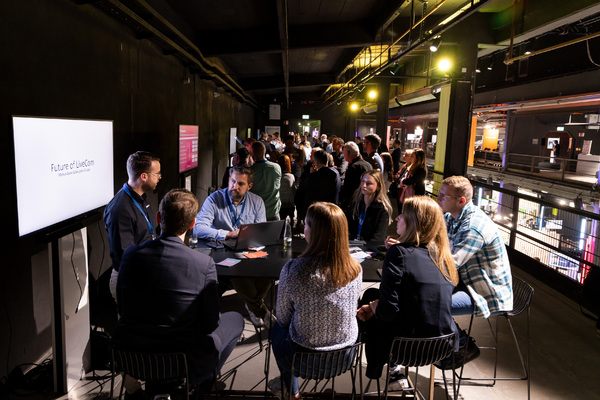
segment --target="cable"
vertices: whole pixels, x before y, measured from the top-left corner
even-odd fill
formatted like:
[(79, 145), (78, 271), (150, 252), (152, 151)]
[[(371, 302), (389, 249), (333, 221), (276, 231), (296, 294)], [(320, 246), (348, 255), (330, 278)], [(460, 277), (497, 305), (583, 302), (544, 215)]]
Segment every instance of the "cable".
[(72, 233), (72, 237), (73, 243), (71, 257), (70, 256), (73, 272), (80, 291), (80, 294), (75, 311), (75, 314), (77, 314), (79, 310), (79, 305), (83, 296), (83, 291), (81, 286), (80, 279), (75, 267), (73, 257), (74, 257), (75, 245), (75, 235), (73, 231)]
[(594, 65), (598, 67), (600, 67), (600, 64), (595, 63), (592, 58), (590, 51), (589, 42), (589, 40), (584, 41), (586, 42), (587, 53), (589, 61)]

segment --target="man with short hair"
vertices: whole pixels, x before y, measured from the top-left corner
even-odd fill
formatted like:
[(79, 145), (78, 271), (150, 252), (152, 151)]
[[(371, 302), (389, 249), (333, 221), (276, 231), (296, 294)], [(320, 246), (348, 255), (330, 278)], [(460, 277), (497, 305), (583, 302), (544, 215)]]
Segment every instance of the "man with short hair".
[(372, 169), (372, 166), (364, 160), (362, 158), (357, 144), (353, 142), (347, 142), (343, 147), (343, 151), (344, 157), (348, 164), (340, 194), (339, 199), (342, 209), (346, 210), (352, 201), (352, 198), (355, 191), (360, 185), (360, 181), (363, 173)]
[(310, 205), (315, 202), (320, 201), (335, 203), (338, 195), (337, 186), (337, 174), (327, 167), (328, 162), (327, 153), (322, 149), (318, 148), (313, 150), (312, 157), (313, 161), (311, 173), (301, 182), (295, 196), (295, 203), (297, 208), (298, 220), (303, 222), (307, 210)]
[(128, 248), (123, 255), (118, 282), (118, 303), (120, 318), (112, 340), (116, 345), (125, 350), (157, 353), (182, 352), (186, 354), (191, 378), (189, 382), (205, 390), (209, 389), (214, 379), (214, 372), (220, 370), (241, 336), (244, 326), (243, 316), (235, 312), (219, 313), (219, 300), (217, 275), (214, 261), (209, 257), (184, 245), (185, 233), (193, 227), (198, 208), (198, 201), (192, 193), (184, 189), (174, 189), (167, 193), (160, 203), (157, 217), (162, 233), (158, 238)]
[(254, 184), (251, 191), (262, 198), (264, 202), (266, 211), (266, 217), (268, 221), (279, 220), (279, 212), (281, 205), (279, 194), (281, 175), (281, 167), (277, 164), (266, 160), (265, 155), (265, 148), (262, 142), (254, 142), (253, 149), (254, 163), (251, 168), (254, 173)]
[(127, 168), (128, 180), (110, 201), (104, 211), (104, 220), (107, 233), (112, 264), (112, 272), (109, 287), (112, 296), (116, 299), (117, 278), (122, 256), (125, 249), (134, 244), (139, 244), (156, 236), (154, 223), (155, 217), (148, 202), (146, 192), (154, 190), (161, 178), (161, 168), (159, 158), (145, 151), (137, 151), (128, 157), (126, 166)]
[[(481, 209), (472, 203), (473, 187), (467, 178), (460, 176), (452, 176), (443, 180), (438, 194), (437, 201), (445, 215), (451, 250), (461, 279), (454, 291), (452, 299), (452, 315), (473, 315), (487, 318), (496, 313), (513, 310), (512, 276), (507, 251), (495, 224)], [(467, 338), (465, 332), (459, 330), (461, 338), (461, 346), (464, 350), (457, 359), (461, 363), (465, 350), (467, 353), (466, 362), (479, 356), (479, 350), (471, 338)]]
[(348, 162), (345, 160), (343, 151), (342, 150), (345, 141), (341, 138), (337, 137), (332, 141), (332, 153), (334, 164), (338, 171), (343, 182), (346, 170), (348, 166)]
[(366, 155), (365, 161), (369, 162), (374, 169), (379, 169), (383, 174), (384, 170), (384, 166), (383, 161), (377, 151), (381, 143), (381, 138), (376, 134), (372, 133), (365, 136), (363, 149)]
[(398, 173), (400, 169), (400, 163), (402, 156), (400, 147), (401, 143), (399, 139), (395, 139), (392, 146), (393, 150), (391, 154), (393, 162), (393, 173), (394, 175)]
[[(241, 166), (235, 166), (230, 169), (229, 187), (216, 191), (207, 198), (197, 216), (193, 231), (193, 236), (206, 240), (222, 240), (232, 238), (237, 238), (239, 234), (239, 228), (243, 224), (266, 222), (264, 201), (257, 195), (249, 191), (253, 186), (254, 174), (251, 169)], [(252, 322), (256, 326), (264, 326), (263, 318), (271, 315), (263, 302), (272, 282), (268, 279), (235, 278), (230, 280), (238, 294), (244, 301)], [(269, 317), (267, 323), (272, 322)]]

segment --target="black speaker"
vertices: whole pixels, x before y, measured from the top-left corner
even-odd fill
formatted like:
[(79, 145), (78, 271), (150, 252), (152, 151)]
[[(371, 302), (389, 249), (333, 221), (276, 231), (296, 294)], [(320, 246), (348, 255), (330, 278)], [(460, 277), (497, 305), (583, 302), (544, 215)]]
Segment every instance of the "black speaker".
[(545, 138), (541, 138), (541, 146), (545, 147), (547, 143), (547, 138), (543, 137)]

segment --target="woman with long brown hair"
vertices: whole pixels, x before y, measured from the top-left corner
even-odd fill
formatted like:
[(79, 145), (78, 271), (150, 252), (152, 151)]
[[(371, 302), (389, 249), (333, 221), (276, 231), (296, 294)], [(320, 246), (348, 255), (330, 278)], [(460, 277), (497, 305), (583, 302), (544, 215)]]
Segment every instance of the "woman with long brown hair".
[[(366, 334), (367, 377), (375, 379), (380, 377), (394, 337), (434, 337), (455, 332), (456, 328), (451, 313), (452, 292), (458, 281), (458, 275), (449, 245), (445, 222), (441, 209), (434, 200), (426, 196), (416, 196), (406, 200), (403, 213), (397, 217), (397, 232), (399, 236), (396, 240), (387, 240), (389, 247), (383, 264), (380, 288), (367, 290), (361, 301), (362, 306), (358, 309), (357, 316), (364, 323), (363, 327)], [(392, 375), (392, 382), (396, 382), (403, 378), (399, 371)]]
[(355, 315), (362, 284), (362, 270), (360, 264), (350, 256), (346, 216), (339, 207), (331, 203), (317, 202), (308, 208), (305, 220), (305, 237), (308, 244), (306, 250), (297, 258), (290, 260), (283, 268), (280, 275), (277, 300), (277, 314), (278, 322), (272, 327), (271, 340), (274, 354), (281, 373), (281, 378), (276, 378), (268, 382), (272, 392), (280, 398), (282, 386), (288, 390), (292, 378), (291, 393), (298, 398), (299, 392), (297, 378), (291, 376), (291, 364), (294, 352), (313, 351), (325, 351), (341, 349), (355, 343), (358, 335), (358, 327)]
[(405, 200), (413, 196), (425, 194), (425, 180), (427, 176), (426, 155), (422, 149), (414, 149), (410, 155), (410, 164), (407, 168), (406, 172), (400, 182), (400, 189), (398, 199), (398, 207), (399, 213), (402, 213), (402, 207)]
[(361, 177), (360, 184), (354, 194), (350, 209), (347, 213), (349, 224), (350, 239), (357, 239), (364, 240), (370, 248), (383, 245), (387, 234), (388, 225), (392, 222), (392, 207), (386, 191), (382, 173), (375, 169), (364, 172)]

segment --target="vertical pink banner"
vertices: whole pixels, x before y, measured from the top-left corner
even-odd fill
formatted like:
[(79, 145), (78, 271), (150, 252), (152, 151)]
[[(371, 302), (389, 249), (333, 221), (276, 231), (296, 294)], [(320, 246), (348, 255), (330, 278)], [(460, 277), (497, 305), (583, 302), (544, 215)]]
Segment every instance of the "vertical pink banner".
[(190, 125), (179, 125), (179, 173), (185, 172), (198, 166), (198, 135), (199, 127)]

